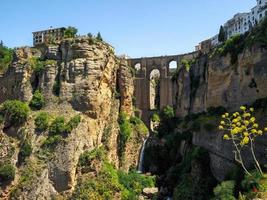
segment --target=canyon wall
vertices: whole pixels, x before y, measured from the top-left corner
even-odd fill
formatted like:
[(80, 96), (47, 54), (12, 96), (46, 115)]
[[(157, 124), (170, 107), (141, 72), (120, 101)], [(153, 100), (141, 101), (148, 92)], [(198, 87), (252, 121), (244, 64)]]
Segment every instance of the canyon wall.
[[(35, 130), (34, 119), (39, 111), (31, 111), (30, 117), (22, 127), (1, 127), (1, 135), (7, 142), (10, 138), (14, 138), (16, 142), (12, 144), (7, 143), (11, 147), (19, 150), (19, 143), (21, 130), (26, 131), (33, 145), (33, 154), (24, 166), (16, 166), (16, 177), (11, 186), (0, 190), (1, 198), (20, 199), (50, 199), (59, 194), (69, 196), (74, 188), (77, 181), (77, 166), (80, 156), (83, 152), (104, 146), (107, 150), (107, 158), (115, 167), (127, 170), (137, 167), (139, 154), (144, 136), (135, 130), (131, 138), (126, 144), (126, 151), (131, 153), (124, 157), (123, 162), (119, 157), (118, 151), (119, 141), (119, 130), (118, 117), (120, 112), (124, 112), (129, 116), (133, 115), (132, 101), (133, 97), (133, 78), (130, 69), (124, 61), (116, 58), (113, 48), (108, 44), (85, 37), (71, 39), (67, 39), (56, 45), (44, 46), (37, 49), (26, 47), (15, 49), (14, 62), (0, 78), (0, 103), (10, 99), (17, 99), (28, 103), (33, 97), (34, 91), (39, 90), (44, 96), (46, 104), (42, 111), (49, 113), (52, 117), (63, 116), (67, 120), (76, 115), (81, 115), (81, 122), (63, 141), (58, 144), (49, 158), (42, 154), (42, 143), (49, 136), (47, 132), (40, 134)], [(22, 179), (25, 170), (31, 170), (31, 181), (26, 183)], [(12, 155), (14, 163), (18, 155), (18, 150)], [(36, 66), (42, 66), (38, 70)]]
[[(175, 91), (173, 94), (176, 101), (174, 105), (178, 117), (183, 117), (195, 113), (205, 112), (208, 108), (221, 106), (226, 108), (229, 112), (239, 110), (240, 105), (250, 105), (258, 99), (267, 98), (267, 50), (258, 46), (254, 46), (250, 49), (246, 49), (238, 55), (238, 60), (235, 64), (231, 64), (231, 55), (223, 56), (219, 56), (203, 55), (196, 59), (188, 72), (185, 68), (181, 68), (176, 79), (173, 87)], [(223, 180), (226, 175), (234, 167), (234, 160), (233, 147), (230, 142), (223, 140), (220, 130), (206, 131), (202, 129), (193, 133), (193, 144), (203, 147), (209, 151), (211, 168), (213, 173), (218, 180)], [(265, 149), (267, 148), (266, 136), (261, 136), (256, 142), (257, 156), (262, 164), (267, 162)], [(263, 126), (267, 125), (266, 111), (264, 110), (256, 113), (259, 123)], [(248, 166), (253, 167), (253, 161), (251, 155), (245, 150), (246, 164)], [(214, 125), (218, 126), (219, 122), (218, 119)]]

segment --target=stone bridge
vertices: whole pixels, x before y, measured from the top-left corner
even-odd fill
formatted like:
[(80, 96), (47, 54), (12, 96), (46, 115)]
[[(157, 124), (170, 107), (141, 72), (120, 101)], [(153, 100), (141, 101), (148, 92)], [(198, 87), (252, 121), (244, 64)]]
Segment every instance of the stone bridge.
[(172, 80), (172, 76), (171, 71), (175, 69), (170, 69), (170, 63), (174, 61), (176, 64), (176, 66), (180, 66), (182, 59), (193, 59), (198, 56), (198, 52), (193, 52), (188, 54), (167, 56), (155, 57), (150, 57), (127, 59), (128, 65), (136, 69), (136, 73), (134, 79), (134, 86), (135, 106), (141, 110), (141, 118), (149, 128), (150, 126), (150, 120), (151, 116), (155, 110), (151, 109), (150, 100), (151, 93), (150, 88), (150, 75), (153, 70), (157, 69), (160, 74), (160, 90), (159, 94), (160, 98), (160, 109), (161, 109), (168, 105), (172, 107), (175, 103), (175, 97), (174, 84)]

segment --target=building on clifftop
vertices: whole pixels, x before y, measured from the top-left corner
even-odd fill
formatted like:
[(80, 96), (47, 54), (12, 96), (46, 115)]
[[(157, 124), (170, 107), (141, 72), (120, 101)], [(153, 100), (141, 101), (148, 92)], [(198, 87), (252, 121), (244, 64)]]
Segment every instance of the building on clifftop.
[(51, 28), (46, 30), (38, 31), (32, 33), (33, 35), (33, 46), (37, 46), (42, 44), (46, 44), (49, 43), (58, 42), (62, 40), (64, 36), (64, 32), (65, 28), (63, 27), (59, 28)]

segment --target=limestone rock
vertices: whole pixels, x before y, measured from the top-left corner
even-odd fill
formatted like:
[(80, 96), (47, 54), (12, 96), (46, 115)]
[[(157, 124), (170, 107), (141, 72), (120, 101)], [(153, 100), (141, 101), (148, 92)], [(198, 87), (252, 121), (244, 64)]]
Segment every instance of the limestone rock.
[(151, 198), (158, 193), (158, 188), (154, 187), (155, 188), (144, 188), (143, 191), (143, 195), (149, 198)]

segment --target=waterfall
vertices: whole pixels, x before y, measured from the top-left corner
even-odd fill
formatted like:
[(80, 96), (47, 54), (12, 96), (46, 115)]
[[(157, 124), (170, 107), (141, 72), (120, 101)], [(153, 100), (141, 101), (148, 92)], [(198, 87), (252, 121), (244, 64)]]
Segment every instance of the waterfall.
[(146, 143), (148, 138), (146, 138), (143, 143), (140, 154), (138, 168), (138, 172), (142, 173), (143, 171), (143, 164), (144, 152)]

